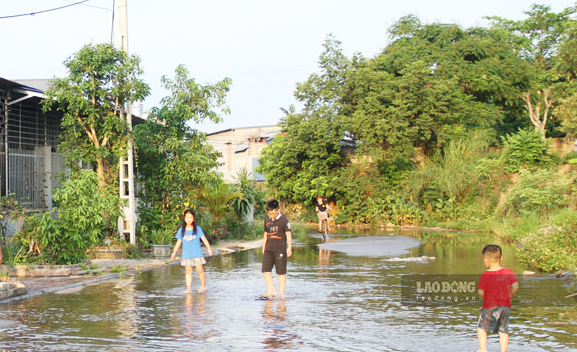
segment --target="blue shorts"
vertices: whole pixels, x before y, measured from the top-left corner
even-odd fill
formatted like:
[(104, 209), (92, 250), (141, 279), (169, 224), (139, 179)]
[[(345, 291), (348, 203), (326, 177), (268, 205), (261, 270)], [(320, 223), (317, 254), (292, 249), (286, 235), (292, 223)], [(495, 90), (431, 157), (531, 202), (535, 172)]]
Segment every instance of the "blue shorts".
[(508, 326), (510, 315), (510, 308), (501, 306), (502, 307), (495, 307), (483, 309), (481, 311), (477, 325), (478, 328), (485, 330), (488, 334), (492, 334), (496, 332), (504, 333), (505, 334), (509, 334), (508, 330)]

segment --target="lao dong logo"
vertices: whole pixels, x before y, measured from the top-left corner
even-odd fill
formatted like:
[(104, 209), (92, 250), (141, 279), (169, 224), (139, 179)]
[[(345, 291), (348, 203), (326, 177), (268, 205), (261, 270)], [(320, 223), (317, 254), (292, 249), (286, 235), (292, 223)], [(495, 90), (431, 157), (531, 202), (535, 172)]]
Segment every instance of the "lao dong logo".
[(476, 293), (476, 282), (466, 281), (457, 281), (455, 280), (451, 282), (445, 281), (416, 281), (416, 287), (417, 293)]
[(440, 305), (467, 304), (476, 303), (479, 298), (477, 295), (477, 284), (478, 276), (468, 275), (404, 275), (401, 280), (402, 294), (402, 304), (407, 305)]

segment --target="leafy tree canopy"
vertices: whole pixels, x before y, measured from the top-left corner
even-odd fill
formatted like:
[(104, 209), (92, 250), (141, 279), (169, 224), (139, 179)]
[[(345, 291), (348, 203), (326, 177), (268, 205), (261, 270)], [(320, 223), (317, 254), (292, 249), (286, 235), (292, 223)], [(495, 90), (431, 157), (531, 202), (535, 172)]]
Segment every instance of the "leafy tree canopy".
[[(182, 64), (176, 68), (174, 80), (164, 76), (161, 83), (171, 94), (161, 100), (162, 107), (152, 109), (151, 116), (145, 123), (135, 127), (139, 183), (143, 186), (139, 193), (140, 205), (141, 209), (150, 208), (154, 209), (164, 217), (173, 217), (176, 209), (186, 203), (190, 203), (191, 196), (203, 186), (218, 183), (219, 177), (213, 170), (216, 166), (217, 153), (205, 143), (206, 136), (192, 127), (189, 122), (201, 122), (207, 119), (216, 122), (221, 120), (219, 112), (226, 114), (229, 110), (224, 101), (231, 82), (227, 77), (216, 84), (203, 86), (188, 77), (189, 72)], [(153, 228), (158, 224), (152, 224)], [(141, 213), (147, 214), (146, 210)]]
[(74, 168), (79, 159), (96, 166), (100, 188), (106, 184), (105, 173), (111, 166), (116, 164), (121, 152), (131, 137), (127, 122), (121, 112), (126, 103), (141, 101), (149, 94), (149, 86), (138, 78), (143, 72), (140, 66), (140, 59), (136, 56), (130, 56), (125, 52), (108, 44), (88, 44), (64, 62), (69, 72), (66, 78), (52, 80), (46, 94), (49, 99), (42, 100), (46, 110), (53, 108), (53, 101), (57, 101), (57, 109), (63, 112), (61, 142), (58, 148), (65, 154), (70, 166)]
[(292, 106), (280, 123), (284, 129), (263, 152), (263, 156), (259, 160), (259, 167), (257, 171), (267, 175), (267, 185), (277, 193), (279, 199), (303, 202), (311, 202), (316, 195), (328, 197), (335, 195), (338, 178), (334, 171), (348, 162), (343, 147), (344, 130), (337, 119), (341, 107), (340, 103), (349, 68), (353, 65), (343, 54), (338, 41), (329, 35), (324, 45), (325, 49), (318, 62), (322, 73), (311, 75), (308, 80), (297, 85), (295, 95), (304, 105), (303, 112), (297, 113)]
[[(573, 40), (577, 26), (577, 20), (573, 17), (577, 11), (577, 7), (569, 7), (559, 13), (553, 13), (549, 6), (535, 4), (529, 11), (525, 12), (527, 18), (517, 21), (509, 20), (498, 17), (489, 17), (492, 21), (492, 28), (503, 30), (510, 34), (509, 40), (505, 44), (515, 49), (525, 64), (526, 71), (530, 78), (528, 81), (529, 85), (522, 91), (520, 95), (530, 120), (536, 131), (540, 132), (544, 139), (547, 131), (552, 132), (560, 123), (554, 114), (554, 106), (559, 102), (563, 103), (563, 98), (569, 96), (574, 92), (574, 86), (567, 95), (567, 71), (574, 71), (574, 51), (569, 54), (575, 45)], [(550, 121), (554, 123), (548, 125)]]

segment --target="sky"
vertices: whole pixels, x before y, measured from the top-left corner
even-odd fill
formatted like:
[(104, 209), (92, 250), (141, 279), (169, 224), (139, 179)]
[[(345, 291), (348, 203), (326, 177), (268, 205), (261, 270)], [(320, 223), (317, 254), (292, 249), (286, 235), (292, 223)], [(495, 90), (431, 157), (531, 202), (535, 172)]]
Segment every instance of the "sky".
[[(144, 73), (142, 79), (151, 86), (151, 94), (142, 104), (144, 111), (160, 105), (160, 100), (168, 94), (160, 84), (161, 76), (174, 77), (174, 70), (180, 64), (185, 65), (198, 84), (214, 84), (226, 77), (233, 81), (226, 100), (231, 113), (223, 116), (224, 122), (219, 124), (203, 123), (192, 126), (203, 132), (210, 133), (227, 129), (278, 124), (283, 114), (281, 108), (287, 109), (290, 105), (301, 106), (293, 94), (297, 84), (319, 70), (318, 59), (327, 36), (331, 34), (342, 43), (341, 47), (348, 58), (358, 52), (367, 59), (378, 55), (388, 44), (388, 28), (403, 16), (415, 15), (424, 23), (455, 23), (465, 28), (489, 25), (484, 16), (496, 16), (519, 21), (534, 3), (549, 5), (554, 13), (575, 5), (575, 0), (486, 0), (478, 1), (456, 0), (259, 0), (128, 0), (128, 53), (140, 56)], [(43, 11), (70, 5), (82, 0), (0, 0), (0, 31), (3, 35), (0, 53), (0, 77), (8, 79), (45, 79), (67, 76), (63, 62), (86, 44), (112, 43), (119, 47), (118, 20), (118, 0), (93, 0), (51, 11)]]

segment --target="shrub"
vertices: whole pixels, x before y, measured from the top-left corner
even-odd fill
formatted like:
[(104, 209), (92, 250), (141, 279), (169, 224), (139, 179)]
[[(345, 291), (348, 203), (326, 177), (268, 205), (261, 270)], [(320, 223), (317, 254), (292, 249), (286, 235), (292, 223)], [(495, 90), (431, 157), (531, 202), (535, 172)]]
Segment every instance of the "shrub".
[(505, 165), (505, 172), (512, 173), (518, 172), (522, 169), (533, 169), (536, 167), (545, 165), (551, 161), (551, 158), (547, 152), (548, 147), (546, 142), (539, 133), (533, 130), (521, 130), (516, 134), (507, 136), (503, 138), (504, 149), (501, 158)]
[[(577, 245), (574, 233), (566, 228), (551, 224), (546, 224), (541, 226), (537, 232), (529, 233), (519, 241), (520, 247), (516, 252), (519, 259), (534, 268), (546, 272), (552, 272), (569, 269), (573, 270), (577, 268)], [(577, 213), (574, 212), (573, 217), (577, 217)]]
[(166, 245), (167, 245), (171, 244), (174, 237), (175, 233), (172, 229), (153, 229), (148, 232), (147, 237), (151, 244)]
[(14, 194), (9, 194), (8, 196), (0, 197), (0, 239), (5, 238), (7, 234), (8, 221), (17, 219), (24, 216), (26, 209), (15, 199)]
[(88, 249), (102, 240), (107, 232), (113, 232), (117, 219), (121, 215), (120, 200), (115, 190), (105, 190), (105, 195), (99, 191), (96, 173), (90, 170), (82, 170), (78, 174), (64, 182), (62, 186), (54, 192), (55, 208), (53, 214), (46, 212), (38, 219), (34, 220), (23, 235), (29, 235), (40, 245), (43, 260), (47, 263), (60, 264), (72, 264), (82, 262), (86, 257), (86, 253)]
[(502, 174), (503, 168), (503, 160), (499, 159), (482, 158), (478, 162), (474, 167), (475, 171), (479, 177), (491, 180), (496, 176)]
[(567, 193), (569, 189), (570, 181), (561, 175), (549, 170), (540, 170), (533, 172), (523, 170), (519, 182), (512, 187), (505, 201), (503, 211), (506, 214), (526, 214), (536, 212), (542, 214), (566, 206), (568, 197)]
[(563, 161), (568, 164), (577, 164), (577, 151), (572, 151), (564, 156)]

